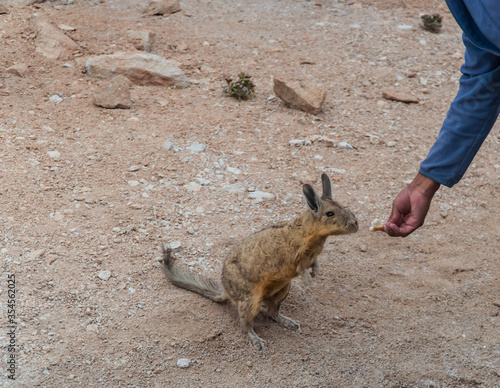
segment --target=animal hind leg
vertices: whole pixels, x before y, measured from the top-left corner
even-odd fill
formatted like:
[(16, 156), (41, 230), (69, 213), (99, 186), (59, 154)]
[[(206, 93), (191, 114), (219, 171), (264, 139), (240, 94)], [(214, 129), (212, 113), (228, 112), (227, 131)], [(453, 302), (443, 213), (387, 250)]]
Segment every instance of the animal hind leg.
[(257, 315), (259, 311), (260, 307), (260, 300), (253, 295), (249, 297), (244, 299), (237, 302), (237, 306), (241, 325), (242, 329), (249, 337), (251, 344), (258, 350), (267, 350), (267, 346), (266, 341), (259, 337), (255, 332), (253, 326), (253, 320)]
[(265, 298), (264, 303), (268, 309), (267, 314), (274, 320), (283, 326), (289, 329), (294, 330), (301, 331), (300, 324), (296, 321), (280, 314), (279, 310), (280, 306), (283, 301), (287, 296), (291, 285), (291, 282), (284, 286), (284, 287), (274, 294)]

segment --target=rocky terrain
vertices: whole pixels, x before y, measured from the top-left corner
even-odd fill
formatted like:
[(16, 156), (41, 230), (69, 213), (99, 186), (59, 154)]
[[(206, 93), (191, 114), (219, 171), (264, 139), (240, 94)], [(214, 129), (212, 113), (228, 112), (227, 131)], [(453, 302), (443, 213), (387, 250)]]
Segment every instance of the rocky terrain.
[[(495, 387), (500, 385), (499, 124), (494, 127), (461, 183), (438, 191), (424, 227), (403, 240), (368, 230), (373, 218), (388, 219), (394, 196), (412, 179), (435, 138), (458, 87), (463, 54), (460, 30), (442, 0), (317, 0), (259, 0), (244, 2), (186, 0), (168, 10), (138, 0), (46, 1), (0, 0), (0, 386), (219, 387)], [(255, 331), (269, 343), (267, 353), (254, 350), (240, 331), (234, 307), (219, 305), (166, 283), (160, 267), (161, 245), (168, 242), (177, 247), (177, 259), (194, 271), (218, 279), (221, 263), (234, 241), (277, 221), (292, 218), (306, 209), (301, 184), (310, 183), (319, 189), (321, 172), (329, 174), (334, 184), (333, 197), (356, 213), (361, 228), (357, 234), (330, 238), (320, 258), (322, 268), (310, 287), (297, 278), (282, 308), (284, 313), (302, 324), (302, 333), (288, 331), (263, 315), (256, 318)], [(275, 93), (275, 79), (312, 85), (321, 112), (308, 113), (282, 101)], [(227, 79), (245, 71), (255, 84), (255, 98), (241, 102), (222, 92)], [(420, 14), (442, 14), (443, 30), (437, 35), (421, 29)], [(9, 379), (11, 354), (15, 356), (15, 380)]]

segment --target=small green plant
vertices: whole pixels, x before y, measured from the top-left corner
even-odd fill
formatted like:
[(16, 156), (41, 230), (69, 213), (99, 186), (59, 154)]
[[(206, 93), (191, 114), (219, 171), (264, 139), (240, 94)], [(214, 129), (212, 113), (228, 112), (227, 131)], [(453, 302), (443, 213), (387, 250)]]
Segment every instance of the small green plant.
[(223, 89), (225, 93), (239, 100), (248, 100), (254, 98), (254, 94), (255, 84), (251, 80), (251, 76), (241, 71), (238, 75), (238, 80), (234, 81), (230, 78), (226, 78), (227, 86)]
[(438, 14), (433, 14), (435, 15), (422, 15), (421, 18), (423, 25), (422, 24), (423, 29), (432, 33), (439, 33), (441, 29), (442, 25), (442, 18), (443, 17)]

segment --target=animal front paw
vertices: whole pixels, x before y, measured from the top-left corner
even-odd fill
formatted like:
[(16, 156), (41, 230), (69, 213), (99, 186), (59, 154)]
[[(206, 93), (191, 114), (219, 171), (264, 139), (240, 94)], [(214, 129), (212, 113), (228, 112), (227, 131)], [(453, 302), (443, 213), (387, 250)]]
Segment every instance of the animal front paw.
[(310, 272), (311, 277), (315, 277), (318, 273), (320, 268), (320, 266), (318, 262), (315, 262), (311, 267), (311, 274)]

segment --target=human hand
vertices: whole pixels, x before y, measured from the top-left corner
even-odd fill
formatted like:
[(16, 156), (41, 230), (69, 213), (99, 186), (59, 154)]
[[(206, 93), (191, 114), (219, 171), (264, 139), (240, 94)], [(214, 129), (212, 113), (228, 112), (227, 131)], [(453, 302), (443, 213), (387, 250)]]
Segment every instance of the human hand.
[(406, 237), (418, 228), (423, 225), (433, 197), (435, 193), (439, 188), (440, 184), (418, 173), (413, 181), (398, 194), (393, 202), (392, 213), (389, 219), (384, 225), (384, 231), (389, 235), (395, 237)]

